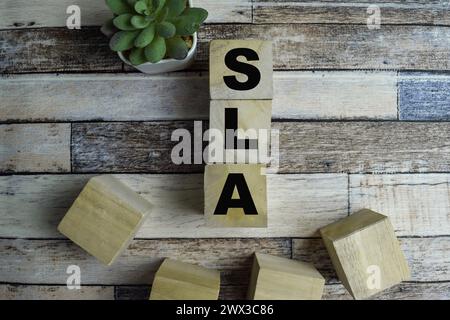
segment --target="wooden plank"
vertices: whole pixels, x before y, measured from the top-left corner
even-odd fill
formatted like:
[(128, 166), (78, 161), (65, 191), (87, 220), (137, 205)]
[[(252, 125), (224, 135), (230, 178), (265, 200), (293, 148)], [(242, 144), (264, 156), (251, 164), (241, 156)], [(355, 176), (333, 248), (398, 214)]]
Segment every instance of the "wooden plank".
[[(370, 300), (448, 300), (450, 297), (450, 282), (422, 283), (411, 283), (405, 282), (384, 291), (370, 298)], [(341, 284), (332, 284), (327, 286), (326, 284), (323, 299), (328, 300), (354, 300)]]
[(320, 25), (284, 24), (246, 25), (235, 24), (233, 25), (209, 25), (202, 28), (200, 34), (200, 44), (197, 60), (201, 67), (208, 59), (206, 42), (213, 39), (254, 38), (273, 41), (274, 57), (274, 69), (379, 69), (402, 70), (450, 70), (450, 29), (445, 27), (427, 26), (387, 25), (376, 31), (370, 30), (366, 26), (356, 25), (324, 24)]
[(49, 285), (27, 285), (5, 284), (0, 284), (0, 300), (52, 300), (56, 299), (61, 300), (114, 300), (114, 286), (84, 286), (82, 283), (80, 289), (75, 289), (69, 290), (67, 286)]
[(62, 240), (22, 240), (0, 239), (0, 246), (2, 254), (2, 264), (0, 264), (0, 282), (11, 283), (44, 284), (66, 284), (68, 276), (66, 272), (68, 266), (77, 264), (80, 268), (82, 284), (87, 285), (151, 285), (155, 273), (165, 257), (169, 257), (215, 269), (222, 271), (222, 285), (239, 284), (246, 284), (249, 278), (253, 252), (255, 251), (287, 257), (291, 254), (291, 239), (200, 239), (164, 240), (160, 239), (150, 240), (137, 240), (133, 241), (122, 257), (112, 267), (105, 267), (70, 241)]
[(425, 236), (450, 235), (450, 217), (447, 212), (450, 205), (450, 174), (401, 174), (399, 175), (350, 175), (350, 212), (355, 212), (363, 208), (368, 208), (389, 216), (398, 236)]
[[(67, 18), (71, 15), (66, 14), (67, 7), (74, 4), (79, 6), (81, 11), (81, 27), (92, 26), (99, 26), (105, 21), (112, 17), (112, 14), (103, 1), (78, 0), (75, 4), (72, 0), (45, 0), (31, 3), (25, 0), (19, 0), (12, 2), (4, 2), (0, 3), (0, 10), (2, 13), (0, 20), (0, 29), (32, 28), (43, 27), (65, 27)], [(206, 23), (250, 23), (252, 19), (252, 15), (251, 0), (224, 0), (219, 3), (214, 0), (194, 0), (194, 6), (205, 8), (210, 13)], [(29, 15), (28, 12), (33, 12), (33, 15)]]
[(0, 150), (0, 172), (66, 172), (70, 171), (70, 124), (10, 124), (8, 125), (0, 125), (0, 135), (1, 139)]
[[(156, 208), (145, 222), (136, 237), (143, 238), (253, 237), (307, 237), (317, 235), (317, 229), (347, 215), (348, 189), (346, 175), (323, 174), (305, 175), (268, 175), (268, 187), (269, 225), (268, 229), (254, 228), (206, 228), (203, 213), (203, 175), (114, 175), (119, 179), (152, 203)], [(0, 176), (0, 237), (45, 238), (64, 238), (57, 232), (56, 227), (91, 175), (29, 175), (25, 176)], [(292, 190), (296, 190), (293, 197)]]
[(100, 32), (99, 28), (84, 28), (80, 30), (71, 30), (63, 28), (46, 28), (44, 29), (38, 29), (0, 30), (0, 37), (2, 41), (0, 48), (0, 54), (3, 58), (0, 62), (0, 73), (52, 72), (77, 71), (92, 71), (103, 72), (122, 71), (122, 62), (116, 53), (110, 50), (107, 38)]
[[(411, 283), (405, 282), (392, 288), (386, 290), (370, 298), (372, 300), (446, 300), (450, 299), (450, 282), (422, 283)], [(150, 287), (146, 286), (118, 286), (116, 289), (116, 299), (121, 300), (144, 300), (149, 298)], [(341, 284), (326, 284), (322, 299), (327, 300), (354, 300)], [(219, 299), (222, 300), (242, 300), (246, 298), (247, 286), (222, 286)]]
[[(212, 24), (203, 26), (200, 30), (198, 52), (194, 69), (207, 69), (209, 40), (217, 39), (255, 38), (274, 41), (274, 69), (379, 69), (402, 70), (450, 70), (450, 29), (445, 27), (429, 26), (388, 25), (376, 31), (369, 30), (366, 26), (333, 24), (329, 25), (277, 24), (262, 25), (246, 24)], [(3, 40), (0, 52), (4, 57), (0, 63), (0, 73), (48, 72), (75, 71), (120, 71), (122, 65), (116, 54), (109, 50), (107, 39), (99, 32), (98, 28), (87, 27), (80, 30), (70, 30), (59, 28), (8, 30), (0, 31), (0, 36)]]
[[(446, 281), (450, 281), (450, 257), (447, 252), (450, 248), (450, 237), (438, 237), (434, 238), (403, 238), (399, 239), (403, 251), (405, 255), (411, 270), (411, 281), (427, 282)], [(293, 258), (302, 261), (313, 263), (326, 279), (328, 283), (335, 283), (337, 282), (335, 273), (324, 246), (320, 239), (293, 239)]]
[(373, 1), (369, 0), (331, 1), (312, 1), (268, 0), (259, 0), (254, 2), (254, 7), (253, 18), (254, 23), (300, 23), (304, 24), (311, 23), (361, 24), (366, 26), (367, 20), (371, 15), (366, 12), (370, 5), (377, 5), (381, 13), (381, 22), (382, 26), (392, 24), (415, 24), (438, 25), (450, 25), (450, 13), (445, 2), (441, 1), (429, 1), (425, 2), (421, 0), (406, 1), (396, 0)]
[[(450, 123), (372, 122), (273, 122), (272, 129), (279, 129), (279, 173), (340, 172), (362, 173), (375, 172), (380, 173), (417, 172), (450, 172), (450, 153), (444, 148), (450, 136)], [(193, 122), (182, 121), (170, 122), (114, 123), (73, 123), (72, 140), (72, 159), (73, 169), (78, 172), (203, 172), (202, 165), (174, 165), (170, 157), (172, 147), (178, 143), (169, 140), (174, 129), (184, 128), (193, 133)]]
[(430, 120), (450, 120), (450, 78), (448, 74), (414, 73), (405, 73), (400, 74), (398, 85), (399, 99), (399, 116), (400, 120), (409, 120), (413, 121)]
[[(0, 121), (86, 121), (99, 120), (104, 121), (208, 119), (209, 108), (208, 79), (206, 73), (181, 73), (153, 76), (146, 76), (141, 74), (87, 75), (59, 74), (41, 75), (4, 75), (0, 77)], [(294, 72), (274, 72), (274, 83), (273, 118), (278, 119), (397, 119), (397, 79), (395, 72)]]

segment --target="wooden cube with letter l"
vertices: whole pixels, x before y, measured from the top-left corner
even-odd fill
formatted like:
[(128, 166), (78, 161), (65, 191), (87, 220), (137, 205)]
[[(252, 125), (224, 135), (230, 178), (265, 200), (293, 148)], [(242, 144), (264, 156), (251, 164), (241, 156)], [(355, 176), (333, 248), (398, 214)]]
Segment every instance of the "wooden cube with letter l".
[[(210, 147), (214, 147), (216, 157), (208, 158), (208, 163), (266, 163), (270, 162), (269, 156), (272, 107), (272, 100), (212, 100), (210, 103), (210, 114), (209, 141), (211, 142)], [(216, 142), (218, 145), (213, 144), (212, 141)]]
[(320, 300), (324, 289), (325, 279), (312, 264), (285, 258), (259, 253), (255, 253), (247, 298), (257, 300)]
[(261, 100), (273, 98), (273, 72), (272, 43), (269, 41), (255, 40), (214, 40), (210, 42), (210, 91), (211, 99), (215, 100), (244, 99), (252, 99)]
[(260, 164), (208, 164), (205, 168), (204, 184), (205, 194), (205, 216), (208, 226), (219, 227), (267, 227), (267, 190), (266, 183), (265, 166)]
[(363, 299), (410, 278), (410, 272), (405, 258), (388, 217), (367, 209), (363, 209), (341, 220), (324, 227), (320, 231), (323, 239), (339, 278), (350, 293), (356, 299)]
[(59, 231), (96, 258), (105, 264), (110, 266), (127, 247), (148, 214), (152, 210), (152, 206), (149, 202), (113, 176), (109, 175), (102, 175), (90, 179), (58, 226)]
[(150, 300), (217, 300), (220, 288), (220, 272), (199, 266), (170, 259), (165, 259), (155, 275), (150, 296)]

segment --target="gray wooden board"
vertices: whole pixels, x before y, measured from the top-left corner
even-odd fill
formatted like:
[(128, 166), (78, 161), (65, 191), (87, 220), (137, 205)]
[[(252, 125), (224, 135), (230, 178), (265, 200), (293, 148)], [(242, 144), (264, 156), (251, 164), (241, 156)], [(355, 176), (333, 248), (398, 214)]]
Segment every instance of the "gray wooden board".
[[(419, 123), (405, 122), (274, 122), (271, 128), (279, 130), (279, 173), (343, 172), (358, 173), (448, 172), (450, 168), (450, 124), (443, 122), (434, 123), (424, 122)], [(184, 128), (192, 132), (193, 121), (121, 123), (74, 123), (72, 127), (72, 164), (74, 172), (203, 172), (202, 166), (193, 164), (180, 166), (172, 163), (171, 150), (178, 142), (171, 142), (172, 131), (178, 128)]]
[[(117, 178), (151, 202), (155, 208), (138, 232), (137, 237), (142, 238), (255, 237), (304, 237), (315, 236), (319, 228), (347, 215), (348, 195), (347, 176), (342, 174), (285, 175), (268, 175), (268, 192), (269, 224), (268, 228), (208, 228), (205, 224), (203, 213), (203, 175), (198, 174), (180, 175), (159, 175), (116, 175)], [(55, 230), (58, 224), (85, 184), (92, 175), (44, 175), (6, 176), (0, 177), (0, 237), (43, 238), (65, 238)], [(296, 190), (297, 195), (293, 198), (290, 190)]]
[(369, 17), (373, 15), (373, 11), (367, 9), (376, 5), (379, 8), (381, 16), (381, 26), (392, 24), (414, 24), (437, 25), (450, 25), (450, 13), (448, 9), (448, 4), (444, 1), (429, 1), (415, 0), (411, 1), (393, 0), (374, 1), (370, 0), (332, 1), (326, 1), (254, 0), (253, 23), (301, 23), (305, 24), (312, 23), (366, 24)]
[[(95, 74), (89, 75), (59, 74), (4, 75), (0, 77), (0, 122), (77, 121), (120, 121), (209, 119), (209, 91), (208, 74), (204, 72), (179, 72), (177, 73), (150, 76), (141, 74)], [(274, 72), (273, 119), (388, 119), (397, 119), (397, 72), (341, 71), (322, 72), (302, 71)]]
[[(370, 69), (413, 70), (450, 70), (450, 32), (448, 28), (437, 26), (421, 26), (389, 25), (377, 30), (369, 30), (365, 25), (313, 25), (291, 24), (258, 25), (250, 24), (215, 24), (204, 26), (199, 33), (199, 47), (194, 68), (207, 69), (208, 43), (213, 39), (254, 38), (272, 40), (274, 49), (274, 68), (287, 70), (296, 69)], [(122, 70), (122, 63), (115, 53), (109, 50), (108, 41), (97, 28), (90, 27), (79, 30), (70, 30), (58, 28), (7, 30), (0, 31), (0, 36), (3, 40), (0, 53), (5, 58), (0, 61), (0, 73), (52, 72), (71, 71), (108, 72)]]

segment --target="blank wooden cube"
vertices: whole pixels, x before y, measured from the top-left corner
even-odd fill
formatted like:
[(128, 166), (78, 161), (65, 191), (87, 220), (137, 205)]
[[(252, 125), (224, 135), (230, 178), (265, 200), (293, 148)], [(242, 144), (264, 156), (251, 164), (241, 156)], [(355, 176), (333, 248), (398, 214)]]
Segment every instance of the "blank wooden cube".
[(223, 100), (234, 99), (273, 99), (273, 78), (272, 44), (270, 41), (252, 40), (213, 40), (210, 44), (210, 91), (211, 99)]
[(320, 230), (324, 242), (340, 280), (355, 299), (363, 299), (410, 278), (410, 272), (405, 258), (388, 217), (367, 209), (364, 209), (346, 218), (329, 225)]
[[(213, 141), (212, 136), (220, 133), (222, 145), (221, 153), (218, 159), (208, 158), (208, 162), (227, 163), (266, 163), (270, 162), (269, 156), (270, 152), (270, 132), (271, 126), (272, 104), (272, 100), (212, 100), (210, 103), (210, 137), (209, 141)], [(227, 135), (227, 131), (233, 131), (236, 130), (236, 138), (232, 139)], [(224, 146), (226, 143), (233, 144), (232, 148)]]
[(150, 203), (111, 175), (104, 175), (91, 178), (71, 207), (59, 225), (58, 230), (74, 242), (103, 263), (109, 265), (125, 250), (152, 207)]
[(150, 300), (217, 300), (220, 288), (220, 272), (199, 266), (170, 259), (165, 259), (155, 275), (150, 296)]
[(325, 281), (323, 277), (312, 264), (265, 254), (255, 253), (253, 264), (251, 278), (248, 293), (248, 299), (261, 300), (320, 300), (323, 293)]
[(207, 225), (215, 227), (267, 227), (267, 192), (266, 183), (265, 166), (258, 164), (212, 164), (205, 167), (204, 185), (205, 191), (205, 217), (207, 221)]

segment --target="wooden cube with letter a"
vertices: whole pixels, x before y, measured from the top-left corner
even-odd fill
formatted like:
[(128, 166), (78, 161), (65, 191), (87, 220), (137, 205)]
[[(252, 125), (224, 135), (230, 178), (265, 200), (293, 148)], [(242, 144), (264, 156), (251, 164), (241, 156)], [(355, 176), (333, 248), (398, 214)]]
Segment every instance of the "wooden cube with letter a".
[(91, 178), (79, 195), (59, 225), (58, 230), (78, 245), (104, 263), (108, 265), (112, 264), (115, 260), (125, 249), (152, 208), (151, 204), (116, 178), (110, 175), (104, 175)]
[(210, 137), (209, 141), (217, 141), (220, 145), (216, 146), (211, 142), (210, 147), (214, 146), (216, 158), (208, 158), (208, 163), (266, 163), (270, 162), (269, 156), (272, 104), (272, 100), (212, 100), (210, 103)]
[(323, 239), (339, 278), (350, 293), (356, 299), (363, 299), (410, 278), (410, 272), (405, 258), (388, 217), (364, 208), (346, 218), (329, 225), (320, 230)]
[(165, 259), (155, 275), (150, 296), (150, 300), (217, 300), (220, 288), (220, 272), (199, 266), (170, 259)]
[(272, 44), (270, 41), (252, 40), (214, 40), (210, 42), (210, 91), (211, 99), (216, 100), (239, 99), (251, 99), (264, 100), (273, 98), (273, 78)]
[(265, 254), (255, 253), (248, 293), (248, 299), (261, 300), (320, 300), (323, 293), (325, 281), (323, 277), (312, 264)]
[(265, 166), (258, 164), (210, 164), (205, 167), (204, 185), (205, 191), (205, 217), (209, 226), (220, 227), (267, 227), (267, 192), (266, 183)]

